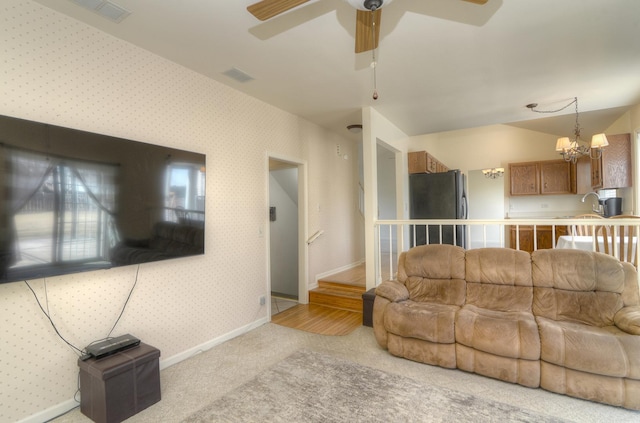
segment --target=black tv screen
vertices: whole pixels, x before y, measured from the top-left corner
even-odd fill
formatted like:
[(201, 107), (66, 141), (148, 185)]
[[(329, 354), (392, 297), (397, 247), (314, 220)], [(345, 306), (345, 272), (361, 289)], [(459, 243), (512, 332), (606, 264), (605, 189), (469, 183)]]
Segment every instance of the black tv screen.
[(176, 258), (204, 253), (206, 157), (202, 154), (9, 117), (0, 115), (0, 283), (41, 278), (51, 276)]

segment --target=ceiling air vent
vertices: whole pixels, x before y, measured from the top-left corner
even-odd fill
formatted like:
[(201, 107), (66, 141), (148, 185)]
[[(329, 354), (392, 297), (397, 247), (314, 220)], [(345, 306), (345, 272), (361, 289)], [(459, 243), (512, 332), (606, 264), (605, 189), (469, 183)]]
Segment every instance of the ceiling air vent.
[(119, 23), (131, 13), (123, 8), (109, 1), (97, 0), (70, 0), (75, 3), (88, 9), (101, 16), (114, 22)]
[(255, 79), (246, 73), (234, 67), (222, 73), (228, 77), (233, 79), (241, 83), (245, 83)]

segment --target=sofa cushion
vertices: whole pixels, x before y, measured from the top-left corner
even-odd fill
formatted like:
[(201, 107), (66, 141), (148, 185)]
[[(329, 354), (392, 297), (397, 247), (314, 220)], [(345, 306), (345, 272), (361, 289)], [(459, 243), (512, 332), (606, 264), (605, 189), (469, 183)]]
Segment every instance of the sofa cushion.
[(616, 313), (623, 307), (621, 296), (614, 293), (598, 291), (589, 291), (583, 292), (562, 290), (550, 288), (534, 288), (534, 311), (535, 315), (549, 318), (553, 320), (580, 323), (586, 325), (603, 327), (613, 325)]
[(540, 383), (540, 361), (505, 357), (477, 350), (458, 343), (456, 343), (456, 364), (458, 368), (465, 371), (479, 374), (508, 382), (521, 384), (521, 385), (534, 388), (539, 387)]
[(625, 277), (621, 262), (613, 256), (589, 251), (565, 249), (539, 250), (532, 253), (532, 268), (533, 286), (553, 288), (571, 291), (602, 291), (620, 293), (624, 291)]
[(640, 379), (640, 337), (627, 334), (614, 326), (600, 327), (565, 321), (556, 321), (543, 317), (536, 317), (539, 328), (542, 348), (541, 353), (541, 359), (546, 362), (578, 371), (615, 377), (623, 377), (635, 379)]
[(418, 302), (427, 302), (443, 304), (460, 305), (464, 304), (466, 287), (465, 278), (465, 250), (460, 247), (451, 245), (422, 245), (402, 253), (399, 259), (397, 279), (406, 286), (409, 292), (409, 299)]
[(504, 248), (485, 248), (466, 251), (467, 301), (456, 317), (456, 342), (476, 350), (504, 357), (538, 360), (540, 355), (540, 342), (536, 324), (531, 309), (533, 294), (531, 274), (531, 260), (528, 252)]
[(625, 307), (630, 306), (635, 306), (640, 305), (640, 287), (638, 281), (638, 277), (636, 269), (631, 263), (625, 262), (621, 262), (622, 267), (625, 274), (625, 285), (624, 289), (622, 293), (622, 297)]
[(401, 357), (420, 362), (452, 369), (456, 367), (456, 344), (450, 343), (433, 343), (428, 341), (412, 338), (406, 338), (389, 333), (388, 336), (388, 351), (395, 356)]
[(534, 317), (531, 313), (522, 311), (506, 312), (486, 309), (467, 304), (458, 312), (455, 323), (455, 342), (480, 351), (504, 357), (536, 360), (540, 359), (540, 339), (536, 322)]
[(540, 386), (544, 389), (561, 394), (564, 394), (579, 398), (637, 410), (640, 410), (640, 381), (626, 378), (611, 377), (599, 374), (583, 372), (541, 361), (540, 366)]
[(451, 305), (438, 304), (434, 303), (424, 303), (409, 300), (400, 302), (388, 304), (384, 317), (384, 327), (389, 332), (403, 337), (419, 339), (436, 343), (455, 343), (454, 328), (455, 315), (459, 307)]
[(625, 307), (620, 310), (615, 314), (614, 319), (615, 325), (620, 329), (627, 333), (635, 335), (640, 335), (640, 306), (628, 306), (630, 307)]
[(409, 293), (405, 286), (399, 282), (394, 280), (388, 280), (381, 283), (375, 290), (375, 294), (380, 297), (386, 298), (388, 300), (393, 302), (404, 301), (409, 299)]
[(531, 312), (533, 295), (531, 271), (531, 258), (528, 252), (504, 248), (484, 248), (466, 251), (466, 271), (467, 293), (466, 304), (471, 304), (483, 308), (500, 311), (522, 311)]
[(624, 306), (622, 293), (625, 289), (626, 276), (623, 267), (616, 258), (604, 254), (586, 251), (556, 249), (558, 250), (538, 250), (532, 254), (532, 273), (534, 289), (533, 311), (535, 315), (554, 320), (580, 323), (601, 327), (614, 325), (614, 315)]

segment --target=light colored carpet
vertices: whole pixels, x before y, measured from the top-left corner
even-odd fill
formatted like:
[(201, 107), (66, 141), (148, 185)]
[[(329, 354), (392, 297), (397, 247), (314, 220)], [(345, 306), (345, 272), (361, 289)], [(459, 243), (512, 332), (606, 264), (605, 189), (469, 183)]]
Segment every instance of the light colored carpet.
[[(478, 398), (504, 403), (541, 414), (580, 423), (601, 422), (640, 422), (640, 413), (556, 394), (539, 389), (531, 389), (460, 371), (431, 366), (395, 357), (379, 347), (375, 341), (372, 328), (362, 326), (347, 336), (325, 336), (297, 330), (269, 323), (166, 369), (161, 372), (162, 400), (129, 419), (127, 423), (181, 422), (208, 405), (257, 377), (301, 349), (313, 351), (431, 385), (470, 394)], [(54, 420), (55, 423), (90, 423), (89, 419), (76, 409), (71, 412)]]
[(219, 422), (234, 423), (275, 422), (279, 423), (400, 422), (557, 422), (562, 420), (503, 403), (479, 398), (470, 394), (435, 386), (426, 381), (419, 381), (361, 365), (326, 354), (301, 349), (240, 387), (225, 395), (186, 419), (185, 423)]

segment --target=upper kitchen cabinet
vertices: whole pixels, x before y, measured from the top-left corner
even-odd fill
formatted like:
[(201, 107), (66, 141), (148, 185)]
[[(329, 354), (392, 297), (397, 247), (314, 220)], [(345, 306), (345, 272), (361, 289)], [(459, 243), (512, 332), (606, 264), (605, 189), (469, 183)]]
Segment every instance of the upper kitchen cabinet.
[(531, 162), (527, 163), (509, 163), (510, 187), (510, 194), (513, 196), (532, 195), (536, 195), (540, 194), (539, 166), (538, 162)]
[(535, 195), (549, 195), (570, 194), (575, 193), (576, 188), (575, 183), (575, 166), (570, 163), (563, 160), (553, 160), (549, 161), (544, 161), (520, 163), (509, 163), (510, 183), (510, 195), (514, 196)]
[(594, 190), (591, 185), (592, 181), (591, 176), (591, 159), (587, 156), (582, 156), (578, 158), (575, 166), (576, 170), (576, 194), (585, 194)]
[(417, 152), (408, 152), (408, 168), (409, 174), (422, 173), (432, 173), (447, 172), (449, 169), (445, 165), (440, 162), (433, 156), (425, 151), (421, 151)]
[(603, 148), (601, 157), (597, 159), (591, 159), (591, 185), (593, 189), (610, 189), (632, 187), (631, 149), (630, 134), (620, 134), (616, 135), (607, 135), (607, 139), (609, 143), (608, 147)]
[(568, 194), (575, 193), (575, 177), (572, 173), (573, 171), (571, 163), (564, 160), (556, 160), (554, 161), (548, 161), (540, 162), (539, 166), (541, 183), (540, 186), (540, 194)]

